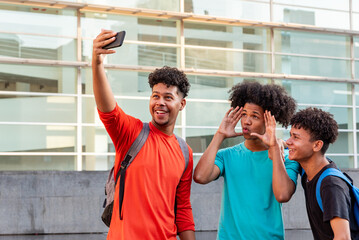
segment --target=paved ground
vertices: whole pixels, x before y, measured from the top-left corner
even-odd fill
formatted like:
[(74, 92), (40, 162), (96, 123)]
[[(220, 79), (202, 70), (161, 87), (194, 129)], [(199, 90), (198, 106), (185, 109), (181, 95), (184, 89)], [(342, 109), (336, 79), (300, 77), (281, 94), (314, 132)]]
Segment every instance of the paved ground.
[[(4, 236), (0, 235), (0, 240), (106, 240), (106, 234), (59, 234), (57, 235), (30, 235)], [(286, 240), (308, 240), (313, 239), (310, 230), (286, 230)], [(212, 232), (196, 232), (196, 240), (216, 240), (216, 231)]]

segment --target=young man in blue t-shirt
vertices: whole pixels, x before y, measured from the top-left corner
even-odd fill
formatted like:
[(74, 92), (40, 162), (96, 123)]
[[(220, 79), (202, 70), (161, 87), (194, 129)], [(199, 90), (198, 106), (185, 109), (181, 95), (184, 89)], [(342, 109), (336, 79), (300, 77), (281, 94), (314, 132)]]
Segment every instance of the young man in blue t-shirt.
[[(299, 163), (281, 158), (281, 144), (279, 139), (270, 140), (271, 133), (266, 133), (266, 123), (265, 119), (272, 116), (268, 111), (272, 113), (279, 123), (287, 127), (296, 107), (296, 103), (292, 97), (288, 96), (284, 88), (274, 84), (264, 85), (254, 82), (245, 82), (232, 87), (230, 98), (232, 108), (227, 112), (211, 142), (199, 161), (194, 172), (194, 179), (197, 183), (206, 184), (222, 176), (224, 180), (224, 187), (222, 196), (221, 209), (217, 239), (232, 239), (236, 240), (245, 239), (284, 239), (284, 230), (280, 202), (287, 202), (296, 190), (296, 181), (299, 170)], [(220, 146), (224, 139), (243, 135), (245, 142), (229, 148), (219, 150)], [(236, 132), (235, 128), (240, 119), (241, 121), (242, 132)], [(271, 127), (267, 129), (274, 131)]]

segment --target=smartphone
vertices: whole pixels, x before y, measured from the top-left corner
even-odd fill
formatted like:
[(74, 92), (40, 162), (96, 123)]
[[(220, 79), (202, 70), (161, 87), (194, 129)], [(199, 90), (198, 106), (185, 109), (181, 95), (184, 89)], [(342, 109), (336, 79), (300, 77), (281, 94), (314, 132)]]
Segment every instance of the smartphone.
[(125, 37), (126, 32), (124, 31), (120, 31), (122, 32), (118, 32), (115, 37), (115, 40), (109, 44), (102, 47), (104, 49), (109, 49), (119, 47), (122, 45)]

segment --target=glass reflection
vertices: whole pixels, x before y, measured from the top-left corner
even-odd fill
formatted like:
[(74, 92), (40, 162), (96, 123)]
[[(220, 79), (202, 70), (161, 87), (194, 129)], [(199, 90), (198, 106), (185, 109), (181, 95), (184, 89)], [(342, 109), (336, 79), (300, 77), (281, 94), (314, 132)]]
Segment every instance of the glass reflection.
[(336, 0), (318, 0), (314, 1), (310, 0), (303, 0), (299, 1), (295, 0), (275, 0), (272, 2), (277, 3), (287, 4), (289, 5), (291, 4), (305, 7), (316, 8), (323, 8), (337, 10), (349, 11), (349, 2), (350, 1), (346, 0), (339, 2)]
[(291, 80), (275, 80), (276, 84), (283, 86), (292, 97), (296, 100), (298, 104), (314, 104), (337, 105), (351, 105), (352, 103), (351, 84), (343, 83), (327, 82), (326, 81), (324, 85), (323, 82), (315, 81)]
[(10, 96), (5, 98), (0, 98), (0, 108), (2, 112), (0, 116), (0, 121), (11, 122), (38, 122), (45, 123), (43, 122), (52, 123), (76, 123), (76, 98), (72, 97), (56, 96)]
[(275, 30), (274, 35), (275, 51), (285, 53), (292, 53), (314, 55), (324, 56), (339, 57), (350, 57), (350, 38), (347, 36), (334, 35), (313, 33), (307, 32), (289, 31), (285, 31)]
[(341, 169), (354, 168), (354, 156), (336, 156), (338, 155), (333, 156), (329, 154), (327, 154), (328, 159), (329, 158), (336, 163), (337, 166)]
[[(142, 72), (126, 71), (107, 69), (106, 72), (107, 78), (110, 84), (113, 94), (119, 96), (134, 96), (149, 97), (152, 91), (148, 83), (148, 78), (149, 72)], [(82, 69), (82, 73), (83, 93), (88, 94), (93, 94), (92, 81), (92, 72), (91, 68)]]
[(349, 12), (342, 12), (331, 10), (327, 10), (307, 8), (292, 6), (286, 6), (274, 4), (273, 9), (273, 21), (276, 22), (294, 23), (308, 25), (312, 25), (320, 27), (334, 28), (343, 29), (350, 29), (349, 20)]
[(280, 55), (275, 55), (275, 66), (276, 64), (275, 72), (278, 73), (298, 75), (321, 76), (325, 77), (342, 78), (351, 78), (350, 60), (332, 59), (308, 57)]
[(0, 125), (0, 131), (3, 136), (8, 136), (5, 138), (0, 138), (0, 152), (76, 152), (76, 127), (72, 126), (62, 126), (50, 125), (46, 126), (38, 125)]
[[(352, 121), (353, 117), (353, 113), (351, 108), (340, 107), (320, 106), (316, 106), (314, 107), (319, 108), (325, 111), (331, 113), (338, 124), (339, 130), (343, 129), (344, 130), (349, 130), (353, 129), (353, 123)], [(309, 105), (299, 105), (298, 107), (298, 111), (305, 108), (309, 107), (313, 107)], [(339, 133), (343, 136), (348, 133)]]
[[(123, 109), (125, 113), (141, 120), (141, 121), (148, 122), (152, 120), (149, 110), (149, 97), (148, 100), (119, 99), (116, 99), (119, 106)], [(84, 123), (94, 123), (102, 125), (102, 123), (99, 118), (97, 108), (95, 104), (95, 101), (93, 97), (84, 97), (83, 100), (83, 109), (84, 109), (82, 117)], [(181, 111), (177, 118), (176, 124), (181, 124)]]
[(241, 19), (247, 19), (259, 21), (270, 21), (269, 10), (269, 5), (267, 0), (262, 2), (241, 1), (231, 0), (225, 0), (220, 2), (220, 4), (216, 1), (195, 0), (191, 1), (185, 1), (185, 12), (192, 12), (196, 14), (203, 15), (219, 16), (223, 17)]
[[(71, 94), (76, 93), (77, 70), (72, 67), (63, 67), (41, 66), (18, 64), (0, 64), (0, 93), (3, 91), (31, 92), (46, 93), (66, 93)], [(11, 97), (0, 94), (0, 98), (6, 98)]]
[(101, 29), (107, 29), (115, 31), (119, 31), (126, 30), (126, 36), (125, 40), (153, 42), (168, 43), (177, 43), (177, 21), (143, 18), (136, 17), (102, 13), (90, 12), (81, 12), (82, 19), (81, 17), (82, 37), (89, 38), (93, 39), (100, 33)]
[(187, 75), (188, 78), (191, 84), (191, 86), (188, 98), (207, 99), (216, 100), (228, 100), (229, 95), (228, 92), (234, 85), (244, 81), (256, 81), (264, 84), (268, 83), (272, 80), (266, 79), (245, 78), (235, 77), (225, 77), (213, 76), (191, 75)]
[(93, 170), (100, 171), (105, 171), (109, 170), (113, 167), (115, 159), (115, 156), (110, 155), (106, 156), (86, 155), (88, 156), (83, 156), (82, 160), (82, 164), (83, 170), (88, 171), (95, 171)]
[(45, 156), (22, 156), (0, 156), (0, 169), (3, 171), (36, 171), (47, 170), (68, 171), (72, 171), (76, 170), (76, 156), (53, 156), (49, 155)]
[(250, 52), (238, 52), (221, 50), (205, 49), (185, 48), (185, 58), (186, 68), (205, 69), (214, 69), (231, 71), (252, 72), (270, 72), (270, 54), (266, 54)]
[[(35, 6), (17, 5), (12, 5), (0, 3), (0, 12), (1, 18), (0, 31), (9, 32), (18, 32), (23, 33), (51, 35), (74, 37), (75, 38), (77, 34), (77, 23), (76, 10), (68, 9), (59, 9)], [(30, 42), (30, 37), (20, 36), (21, 41)], [(50, 40), (47, 44), (48, 45), (52, 44)], [(45, 40), (43, 43), (46, 44)]]
[(267, 29), (247, 27), (236, 27), (232, 26), (220, 25), (197, 23), (190, 23), (184, 22), (184, 27), (185, 45), (194, 45), (215, 47), (228, 48), (241, 49), (263, 51), (270, 51), (269, 35), (269, 31)]
[[(174, 47), (169, 47), (146, 45), (140, 45), (136, 44), (126, 43), (116, 50), (117, 52), (113, 54), (107, 56), (104, 61), (105, 64), (115, 64), (149, 66), (156, 66), (161, 67), (165, 65), (174, 67), (178, 67), (178, 63), (177, 54), (180, 48)], [(82, 57), (84, 61), (92, 61), (92, 41), (88, 40), (83, 40), (83, 55)]]
[(359, 37), (353, 37), (354, 54), (354, 57), (358, 59), (359, 59)]
[(59, 60), (74, 61), (76, 58), (76, 40), (69, 38), (63, 38), (49, 37), (28, 35), (16, 34), (4, 33), (0, 33), (0, 55), (9, 57), (26, 58), (36, 59)]
[[(179, 11), (179, 7), (180, 5), (179, 0), (164, 1), (162, 0), (135, 0), (129, 1), (107, 0), (101, 0), (101, 5), (117, 6), (121, 7), (140, 8), (144, 8), (160, 10)], [(99, 4), (98, 0), (71, 0), (71, 1), (87, 3), (92, 4)]]

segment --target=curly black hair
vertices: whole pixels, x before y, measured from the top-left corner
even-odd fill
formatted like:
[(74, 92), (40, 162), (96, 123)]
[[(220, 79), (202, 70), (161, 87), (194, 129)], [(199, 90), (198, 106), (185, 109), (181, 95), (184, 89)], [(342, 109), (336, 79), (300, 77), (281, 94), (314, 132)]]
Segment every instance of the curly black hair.
[(149, 84), (151, 88), (151, 90), (155, 84), (161, 83), (166, 84), (167, 87), (174, 86), (176, 86), (181, 93), (182, 93), (184, 98), (188, 95), (189, 87), (190, 89), (190, 84), (184, 72), (179, 70), (178, 69), (174, 67), (164, 66), (163, 68), (157, 69), (151, 73), (149, 74), (148, 79)]
[(291, 126), (299, 129), (302, 128), (310, 133), (311, 137), (311, 141), (322, 140), (324, 144), (321, 151), (324, 155), (328, 148), (330, 143), (334, 143), (337, 138), (338, 134), (338, 123), (334, 120), (333, 115), (327, 112), (317, 108), (312, 108), (310, 107), (295, 113), (290, 122)]
[(290, 120), (296, 109), (296, 101), (290, 96), (289, 96), (284, 88), (278, 85), (272, 84), (263, 85), (257, 82), (244, 82), (236, 85), (229, 91), (230, 95), (229, 99), (232, 107), (243, 107), (247, 103), (252, 103), (262, 107), (263, 110), (268, 110), (275, 117), (276, 121), (282, 124), (286, 129), (289, 124)]

